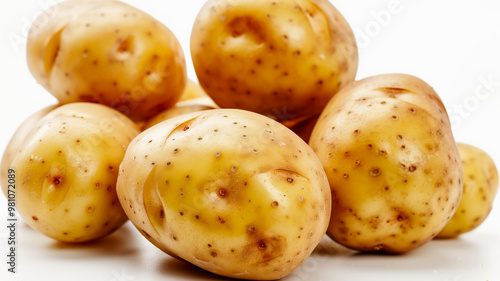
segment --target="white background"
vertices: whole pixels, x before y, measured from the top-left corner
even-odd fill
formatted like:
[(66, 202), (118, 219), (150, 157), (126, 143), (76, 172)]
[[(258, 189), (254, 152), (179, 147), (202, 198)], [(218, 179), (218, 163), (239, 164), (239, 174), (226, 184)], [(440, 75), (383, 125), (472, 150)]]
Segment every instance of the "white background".
[[(499, 135), (500, 108), (500, 0), (459, 1), (453, 0), (419, 0), (331, 0), (356, 31), (360, 52), (360, 61), (357, 79), (377, 74), (399, 72), (416, 75), (431, 84), (441, 97), (450, 115), (456, 140), (472, 144), (486, 150), (500, 166), (500, 140)], [(18, 246), (18, 274), (7, 274), (7, 232), (6, 199), (0, 197), (0, 280), (95, 280), (114, 281), (159, 280), (218, 280), (223, 279), (192, 266), (172, 259), (144, 239), (129, 223), (112, 235), (97, 242), (83, 245), (69, 245), (56, 242), (33, 231), (21, 222), (17, 231)], [(500, 200), (496, 199), (492, 214), (479, 228), (457, 239), (433, 241), (406, 255), (386, 256), (360, 254), (337, 245), (326, 237), (316, 252), (286, 280), (500, 280), (499, 268), (500, 248)], [(14, 1), (1, 1), (0, 8), (0, 148), (2, 152), (17, 127), (24, 119), (45, 106), (56, 103), (55, 99), (34, 81), (26, 66), (24, 38), (33, 18), (44, 11), (53, 0), (18, 0)], [(189, 78), (196, 80), (189, 53), (189, 41), (192, 24), (204, 1), (200, 0), (181, 1), (127, 0), (127, 2), (149, 13), (168, 26), (178, 38), (185, 52)], [(389, 11), (387, 7), (392, 2), (399, 6), (389, 17), (381, 18), (381, 11)], [(490, 80), (490, 87), (485, 87), (484, 82)]]

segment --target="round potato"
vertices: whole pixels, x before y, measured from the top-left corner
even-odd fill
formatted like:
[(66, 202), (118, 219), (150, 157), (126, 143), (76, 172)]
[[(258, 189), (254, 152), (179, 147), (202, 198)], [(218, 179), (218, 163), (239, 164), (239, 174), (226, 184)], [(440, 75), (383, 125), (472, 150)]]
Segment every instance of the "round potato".
[(117, 190), (120, 201), (130, 219), (143, 235), (163, 251), (214, 273), (234, 278), (260, 280), (273, 280), (286, 276), (297, 267), (308, 257), (324, 235), (329, 221), (331, 200), (327, 179), (320, 163), (312, 150), (297, 136), (283, 125), (256, 113), (233, 109), (218, 109), (187, 114), (165, 121), (145, 131), (132, 141), (120, 168)]
[(37, 122), (34, 128), (26, 137), (11, 164), (16, 178), (16, 207), (20, 215), (29, 226), (54, 239), (66, 242), (83, 242), (101, 238), (119, 228), (127, 219), (119, 203), (116, 193), (116, 183), (119, 167), (129, 143), (138, 133), (134, 123), (119, 112), (103, 105), (88, 103), (74, 103), (58, 107)]
[(458, 206), (462, 192), (463, 178), (460, 157), (452, 133), (449, 119), (440, 98), (429, 85), (414, 76), (399, 74), (388, 74), (375, 76), (354, 82), (342, 89), (329, 103), (319, 118), (311, 136), (310, 144), (320, 159), (327, 174), (332, 192), (332, 214), (327, 234), (340, 244), (361, 251), (378, 251), (394, 253), (404, 253), (423, 245), (437, 235), (450, 219)]
[(453, 238), (461, 234), (471, 231), (480, 225), (487, 217), (491, 210), (494, 199), (498, 189), (499, 181), (498, 171), (492, 158), (484, 151), (474, 146), (461, 143), (457, 143), (462, 162), (464, 178), (463, 195), (457, 210), (454, 215), (448, 223), (437, 236), (437, 238)]
[(194, 65), (200, 84), (210, 97), (222, 108), (240, 108), (260, 113), (279, 121), (284, 121), (319, 115), (326, 104), (337, 91), (355, 78), (358, 61), (357, 46), (352, 32), (347, 22), (328, 0), (263, 0), (259, 1), (247, 0), (209, 0), (200, 11), (194, 24), (191, 37), (191, 52)]
[(43, 15), (35, 21), (29, 32), (27, 47), (27, 60), (29, 68), (35, 79), (59, 100), (63, 104), (82, 101), (87, 102), (97, 102), (113, 107), (135, 120), (145, 120), (174, 105), (181, 95), (187, 80), (184, 56), (180, 44), (170, 30), (151, 16), (128, 5), (117, 1), (85, 0), (69, 0), (58, 4), (56, 13), (48, 19)]
[(43, 118), (47, 114), (59, 106), (57, 105), (53, 105), (44, 108), (37, 112), (32, 115), (22, 123), (15, 132), (8, 144), (4, 152), (1, 162), (0, 181), (2, 188), (3, 193), (8, 197), (8, 171), (10, 168), (14, 158), (18, 151), (22, 147), (22, 143), (33, 129), (34, 129), (39, 120)]

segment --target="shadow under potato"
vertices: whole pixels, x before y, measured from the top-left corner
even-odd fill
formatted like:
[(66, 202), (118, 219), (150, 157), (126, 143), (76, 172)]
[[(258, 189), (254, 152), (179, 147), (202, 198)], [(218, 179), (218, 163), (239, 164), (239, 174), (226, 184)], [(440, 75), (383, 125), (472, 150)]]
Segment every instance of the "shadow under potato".
[(165, 275), (171, 277), (175, 277), (176, 280), (239, 280), (217, 275), (186, 262), (173, 258), (169, 257), (162, 261), (159, 267), (160, 272)]

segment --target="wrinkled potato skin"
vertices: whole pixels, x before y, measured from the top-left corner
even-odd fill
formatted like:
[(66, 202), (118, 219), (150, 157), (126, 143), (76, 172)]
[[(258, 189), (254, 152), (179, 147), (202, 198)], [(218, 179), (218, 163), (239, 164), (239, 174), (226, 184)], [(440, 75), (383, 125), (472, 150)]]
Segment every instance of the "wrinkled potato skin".
[(136, 121), (145, 120), (174, 105), (181, 95), (187, 80), (184, 56), (180, 45), (170, 30), (151, 16), (128, 5), (117, 1), (81, 0), (69, 0), (51, 8), (53, 15), (47, 20), (45, 14), (36, 20), (29, 31), (27, 47), (27, 60), (29, 68), (36, 80), (50, 92), (63, 104), (80, 101), (101, 103), (115, 108)]
[(386, 74), (368, 78), (349, 84), (333, 98), (322, 113), (311, 135), (310, 144), (322, 162), (328, 177), (332, 193), (332, 214), (327, 234), (340, 244), (361, 251), (378, 251), (394, 253), (404, 253), (421, 246), (438, 234), (452, 216), (458, 206), (462, 191), (463, 179), (460, 158), (451, 130), (450, 122), (442, 102), (432, 88), (423, 81), (413, 76), (400, 74)]
[(222, 108), (240, 108), (260, 113), (279, 121), (292, 120), (298, 118), (319, 115), (332, 96), (342, 87), (354, 79), (357, 71), (358, 58), (356, 42), (349, 25), (338, 11), (326, 0), (257, 0), (209, 0), (198, 15), (193, 27), (191, 39), (191, 52), (194, 65), (200, 84), (210, 97)]
[(453, 238), (470, 231), (476, 228), (486, 219), (492, 208), (493, 202), (498, 189), (499, 181), (498, 171), (492, 158), (484, 151), (474, 146), (457, 142), (463, 168), (464, 180), (463, 193), (462, 198), (455, 214), (437, 236), (437, 238)]
[(29, 226), (54, 239), (66, 242), (84, 242), (101, 238), (117, 229), (127, 220), (116, 195), (116, 182), (119, 166), (124, 155), (128, 144), (138, 133), (134, 123), (117, 111), (103, 105), (88, 103), (73, 103), (56, 108), (40, 120), (26, 138), (11, 164), (16, 173), (16, 208), (22, 218)]
[(13, 160), (18, 151), (21, 147), (23, 142), (29, 134), (32, 129), (34, 129), (38, 121), (55, 108), (59, 105), (53, 105), (44, 108), (27, 118), (18, 128), (15, 132), (8, 144), (3, 154), (1, 162), (0, 181), (4, 195), (8, 198), (8, 171), (10, 168)]
[(217, 274), (241, 279), (272, 280), (286, 276), (297, 267), (309, 256), (324, 234), (328, 224), (331, 206), (328, 181), (319, 161), (310, 148), (287, 128), (268, 118), (251, 112), (232, 109), (217, 109), (183, 115), (166, 121), (143, 132), (131, 142), (121, 166), (117, 188), (118, 196), (129, 218), (145, 237), (162, 250), (202, 268)]

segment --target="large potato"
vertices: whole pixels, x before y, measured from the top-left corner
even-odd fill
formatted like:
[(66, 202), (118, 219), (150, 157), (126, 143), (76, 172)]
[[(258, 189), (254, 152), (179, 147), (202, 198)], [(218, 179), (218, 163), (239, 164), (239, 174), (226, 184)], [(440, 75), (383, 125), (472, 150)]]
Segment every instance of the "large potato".
[(401, 253), (417, 248), (436, 236), (452, 216), (458, 206), (463, 186), (462, 167), (446, 111), (440, 99), (433, 89), (423, 81), (413, 76), (400, 74), (388, 74), (367, 78), (348, 85), (333, 98), (322, 113), (311, 135), (310, 144), (320, 159), (328, 176), (332, 193), (332, 214), (327, 234), (341, 244), (360, 251), (377, 251)]
[(48, 20), (44, 15), (35, 21), (29, 32), (27, 47), (27, 60), (29, 68), (36, 80), (50, 92), (63, 104), (80, 101), (97, 102), (113, 107), (135, 120), (144, 120), (174, 105), (179, 98), (186, 84), (186, 70), (184, 56), (178, 41), (169, 29), (151, 16), (128, 5), (117, 1), (85, 0), (69, 0), (58, 4), (56, 13)]
[(53, 105), (44, 108), (35, 113), (25, 120), (18, 128), (14, 134), (11, 138), (3, 154), (1, 162), (0, 181), (2, 188), (3, 193), (8, 197), (8, 171), (10, 168), (13, 160), (18, 151), (21, 147), (23, 142), (29, 134), (35, 127), (39, 120), (43, 118), (47, 114), (57, 107), (59, 105)]
[(356, 42), (348, 23), (328, 0), (259, 0), (209, 0), (200, 11), (194, 24), (191, 39), (191, 52), (194, 65), (200, 84), (221, 108), (240, 108), (260, 113), (279, 121), (285, 121), (302, 117), (318, 115), (333, 95), (342, 87), (353, 80), (356, 74), (358, 59)]
[(268, 118), (251, 112), (232, 109), (218, 109), (183, 115), (166, 121), (143, 132), (131, 142), (120, 168), (117, 190), (120, 201), (130, 219), (145, 237), (164, 251), (214, 273), (235, 278), (267, 280), (278, 279), (288, 274), (302, 263), (311, 253), (325, 233), (329, 221), (331, 200), (327, 179), (320, 163), (314, 153), (303, 141), (284, 126)]
[(437, 238), (452, 238), (476, 228), (486, 219), (492, 208), (493, 201), (497, 192), (499, 181), (498, 171), (492, 158), (484, 151), (474, 146), (457, 142), (463, 168), (464, 180), (463, 193), (462, 198), (456, 212), (448, 223), (437, 236)]
[(71, 242), (82, 242), (97, 239), (110, 233), (122, 225), (128, 219), (119, 203), (116, 193), (116, 182), (119, 167), (128, 144), (138, 133), (134, 123), (117, 111), (103, 105), (88, 103), (72, 103), (53, 110), (40, 120), (32, 131), (26, 136), (11, 165), (16, 174), (16, 190), (17, 210), (28, 225), (46, 235), (60, 241)]

